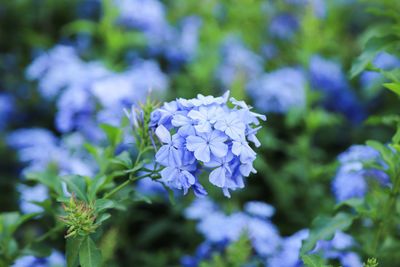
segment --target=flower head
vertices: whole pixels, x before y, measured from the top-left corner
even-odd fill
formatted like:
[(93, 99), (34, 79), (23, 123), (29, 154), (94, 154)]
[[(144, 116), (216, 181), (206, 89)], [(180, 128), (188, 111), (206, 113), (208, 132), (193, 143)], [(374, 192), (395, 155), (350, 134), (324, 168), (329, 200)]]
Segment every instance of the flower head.
[(258, 125), (260, 120), (266, 120), (265, 116), (252, 112), (251, 108), (242, 101), (238, 101), (233, 98), (229, 99), (235, 107), (230, 109), (227, 105), (229, 92), (220, 97), (206, 96), (200, 95), (193, 99), (179, 99), (165, 104), (152, 112), (150, 124), (162, 145), (156, 153), (156, 161), (166, 167), (161, 173), (162, 179), (168, 185), (173, 188), (183, 189), (185, 194), (189, 188), (193, 188), (197, 195), (206, 194), (198, 179), (197, 175), (206, 170), (210, 171), (209, 181), (216, 186), (222, 188), (225, 195), (229, 197), (229, 189), (233, 190), (244, 187), (243, 178), (255, 171), (252, 167), (256, 154), (249, 145), (249, 141), (258, 145), (259, 143), (255, 135), (259, 128), (253, 128), (252, 125)]
[(337, 201), (340, 202), (354, 197), (359, 198), (363, 198), (368, 190), (367, 178), (377, 181), (383, 185), (387, 185), (389, 182), (389, 177), (384, 171), (376, 169), (365, 168), (363, 163), (372, 162), (382, 166), (384, 169), (385, 164), (381, 158), (379, 152), (371, 147), (364, 145), (352, 145), (349, 149), (338, 156), (338, 161), (340, 162), (340, 166), (337, 172), (336, 176), (332, 182), (332, 189)]

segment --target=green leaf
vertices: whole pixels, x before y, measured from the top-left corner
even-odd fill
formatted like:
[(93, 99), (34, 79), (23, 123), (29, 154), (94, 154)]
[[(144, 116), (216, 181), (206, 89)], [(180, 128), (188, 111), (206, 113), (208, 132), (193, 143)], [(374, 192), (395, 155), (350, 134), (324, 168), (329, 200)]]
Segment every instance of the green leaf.
[(376, 55), (379, 52), (390, 48), (398, 43), (398, 37), (394, 35), (388, 35), (390, 36), (377, 37), (371, 38), (366, 44), (361, 55), (355, 60), (350, 71), (350, 77), (353, 78), (359, 74), (366, 69), (368, 65)]
[(142, 161), (138, 163), (135, 167), (128, 170), (125, 170), (124, 173), (129, 174), (127, 173), (132, 173), (136, 172), (142, 168), (146, 163), (145, 161)]
[(400, 95), (400, 84), (396, 83), (385, 83), (382, 85), (398, 95), (399, 97)]
[(306, 240), (303, 240), (302, 245), (300, 252), (300, 255), (304, 255), (313, 249), (318, 241), (322, 239), (327, 240), (332, 239), (336, 231), (345, 230), (350, 227), (353, 221), (357, 216), (341, 212), (332, 217), (328, 216), (319, 216), (313, 221), (309, 236)]
[(101, 215), (96, 219), (96, 223), (101, 223), (105, 221), (111, 217), (111, 214), (107, 213), (105, 213)]
[(95, 244), (91, 238), (87, 237), (82, 243), (79, 250), (79, 257), (80, 263), (82, 267), (98, 267), (100, 266), (102, 261), (101, 250), (97, 248)]
[(152, 203), (151, 199), (147, 196), (139, 193), (136, 191), (135, 191), (133, 199), (134, 202), (146, 202), (144, 203), (150, 204)]
[(40, 214), (41, 213), (33, 213), (21, 216), (22, 215), (17, 212), (5, 212), (7, 213), (2, 213), (0, 216), (0, 229), (1, 229), (0, 233), (1, 243), (5, 245), (6, 247), (10, 245), (9, 243), (12, 241), (12, 236), (19, 226), (21, 225), (28, 220)]
[(369, 140), (365, 143), (369, 146), (370, 146), (380, 152), (381, 155), (383, 160), (388, 164), (390, 168), (387, 171), (390, 176), (393, 177), (393, 171), (395, 170), (396, 166), (396, 161), (395, 156), (391, 149), (385, 145), (380, 143), (380, 142), (373, 140)]
[(102, 162), (103, 149), (100, 148), (92, 145), (93, 144), (87, 143), (86, 143), (82, 146), (91, 154), (92, 154), (99, 166)]
[(73, 267), (78, 266), (78, 262), (77, 260), (79, 251), (84, 237), (80, 236), (76, 236), (68, 238), (67, 237), (66, 244), (66, 259), (67, 267)]
[(83, 176), (77, 175), (70, 175), (61, 177), (60, 176), (61, 180), (66, 181), (67, 187), (70, 193), (74, 192), (78, 198), (79, 198), (87, 203), (89, 203), (86, 193), (87, 186), (86, 181), (86, 180)]
[(400, 121), (397, 126), (397, 129), (395, 134), (392, 138), (393, 143), (395, 144), (399, 144), (400, 142)]
[(125, 151), (121, 153), (113, 159), (111, 161), (112, 163), (123, 166), (124, 167), (127, 169), (131, 169), (133, 167), (133, 163), (132, 162), (130, 153), (126, 151)]
[(91, 202), (95, 200), (96, 198), (96, 194), (100, 188), (106, 181), (106, 176), (104, 175), (98, 175), (90, 181), (88, 188), (88, 197)]
[(96, 30), (96, 23), (93, 22), (89, 20), (85, 20), (81, 19), (83, 20), (76, 20), (68, 24), (62, 28), (62, 33), (65, 35), (72, 35), (80, 33), (94, 34)]
[(334, 209), (336, 210), (344, 206), (347, 206), (352, 208), (359, 214), (369, 214), (370, 211), (365, 204), (364, 200), (359, 198), (352, 198), (348, 199), (335, 205)]
[(319, 255), (313, 254), (309, 254), (307, 255), (303, 255), (302, 258), (304, 264), (305, 264), (309, 267), (323, 267), (324, 265), (324, 263), (322, 259)]
[(51, 247), (47, 246), (42, 243), (38, 243), (34, 242), (27, 247), (21, 250), (20, 253), (20, 254), (27, 255), (33, 255), (36, 257), (43, 258), (47, 257), (51, 255)]
[(106, 132), (108, 139), (111, 145), (115, 147), (116, 146), (122, 141), (123, 132), (122, 131), (120, 128), (105, 124), (100, 124), (99, 126)]
[(99, 199), (98, 201), (97, 199), (94, 207), (95, 207), (97, 213), (99, 213), (104, 210), (113, 208), (117, 206), (117, 203), (115, 201), (107, 199)]
[(53, 213), (55, 212), (52, 207), (52, 203), (51, 199), (47, 199), (41, 202), (35, 201), (30, 201), (30, 203), (32, 203), (41, 207), (47, 212), (51, 214), (55, 214)]
[(39, 172), (29, 171), (24, 174), (24, 175), (28, 180), (32, 180), (40, 183), (45, 185), (56, 192), (58, 196), (59, 195), (63, 195), (63, 191), (61, 182), (57, 175), (56, 174), (49, 171), (43, 172)]

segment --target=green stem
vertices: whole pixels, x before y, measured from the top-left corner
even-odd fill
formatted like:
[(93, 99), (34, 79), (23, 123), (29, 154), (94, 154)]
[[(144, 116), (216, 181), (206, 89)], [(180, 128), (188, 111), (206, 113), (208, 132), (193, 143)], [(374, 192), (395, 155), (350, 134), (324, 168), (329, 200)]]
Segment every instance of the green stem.
[[(104, 199), (108, 199), (116, 193), (123, 189), (124, 188), (132, 182), (135, 181), (139, 180), (146, 177), (150, 177), (158, 172), (158, 170), (153, 170), (146, 174), (141, 176), (135, 177), (133, 177), (133, 173), (130, 173), (129, 175), (129, 179), (124, 182), (109, 192), (104, 195)], [(144, 147), (144, 145), (145, 144), (141, 143), (139, 148), (139, 152), (134, 164), (134, 168), (135, 167), (138, 165), (141, 158), (143, 154), (147, 152), (149, 149), (148, 147)]]
[(396, 208), (396, 199), (399, 193), (400, 185), (400, 175), (397, 175), (396, 178), (395, 183), (390, 193), (390, 196), (388, 197), (384, 206), (384, 211), (383, 211), (381, 219), (379, 221), (379, 225), (374, 239), (372, 248), (375, 254), (383, 231), (386, 226), (385, 220), (389, 216), (391, 211)]
[(150, 173), (148, 173), (148, 174), (136, 177), (133, 177), (131, 173), (129, 176), (129, 179), (127, 180), (123, 183), (118, 186), (111, 191), (106, 194), (105, 193), (104, 199), (109, 199), (110, 197), (124, 188), (132, 182), (139, 180), (146, 177), (149, 177), (155, 173), (152, 172)]
[(53, 234), (60, 231), (65, 228), (65, 225), (59, 225), (57, 226), (41, 236), (37, 238), (36, 238), (34, 242), (36, 243), (41, 242), (49, 237)]

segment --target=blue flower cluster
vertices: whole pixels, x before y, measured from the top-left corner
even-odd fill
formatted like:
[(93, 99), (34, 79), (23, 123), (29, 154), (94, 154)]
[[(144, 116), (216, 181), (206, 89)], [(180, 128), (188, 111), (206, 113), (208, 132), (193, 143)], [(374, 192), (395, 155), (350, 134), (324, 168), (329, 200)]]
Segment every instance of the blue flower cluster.
[(298, 27), (298, 21), (296, 17), (289, 13), (283, 13), (276, 15), (271, 21), (269, 25), (269, 31), (270, 35), (279, 39), (284, 40), (291, 40), (294, 36)]
[(19, 158), (22, 162), (30, 164), (23, 171), (43, 171), (50, 167), (59, 170), (60, 175), (77, 174), (89, 176), (93, 175), (95, 171), (95, 164), (91, 159), (83, 148), (85, 140), (82, 135), (77, 132), (70, 135), (65, 136), (60, 140), (47, 130), (38, 128), (34, 128), (30, 129), (20, 129), (10, 133), (7, 137), (7, 142), (9, 146), (17, 150)]
[(12, 96), (2, 93), (4, 94), (0, 94), (0, 132), (6, 127), (8, 123), (11, 119), (11, 117), (14, 112), (14, 100)]
[(16, 260), (14, 264), (10, 267), (61, 267), (65, 266), (65, 258), (63, 254), (58, 251), (54, 250), (53, 250), (50, 256), (45, 258), (38, 258), (32, 255), (30, 255), (24, 256)]
[(175, 101), (165, 103), (162, 107), (152, 112), (151, 117), (151, 126), (154, 130), (162, 145), (156, 154), (156, 161), (165, 167), (161, 172), (161, 180), (171, 188), (182, 189), (186, 195), (189, 188), (193, 188), (196, 195), (201, 196), (207, 194), (197, 177), (202, 171), (210, 171), (209, 180), (214, 186), (221, 187), (225, 196), (230, 197), (229, 189), (233, 190), (244, 187), (243, 177), (247, 177), (252, 172), (256, 172), (252, 165), (257, 155), (250, 146), (249, 141), (254, 143), (257, 147), (261, 144), (255, 136), (260, 127), (252, 128), (259, 125), (259, 120), (266, 120), (265, 116), (252, 112), (251, 107), (247, 106), (245, 102), (230, 98), (231, 103), (235, 106), (231, 109), (227, 106), (229, 91), (222, 96), (218, 97), (200, 95), (196, 98), (188, 100), (179, 98)]
[(42, 53), (31, 63), (26, 72), (27, 78), (31, 80), (38, 80), (38, 90), (45, 100), (57, 100), (57, 111), (55, 119), (55, 123), (57, 130), (63, 133), (79, 130), (92, 140), (98, 140), (102, 138), (102, 134), (97, 125), (103, 123), (118, 125), (123, 115), (123, 107), (128, 107), (136, 101), (145, 99), (147, 91), (151, 88), (155, 91), (164, 91), (168, 85), (168, 78), (160, 69), (157, 63), (151, 60), (137, 60), (125, 71), (121, 73), (116, 73), (107, 69), (99, 62), (85, 62), (79, 57), (75, 48), (68, 46), (58, 45), (47, 53)]
[[(203, 234), (206, 240), (201, 246), (207, 246), (209, 251), (212, 247), (223, 249), (226, 244), (237, 241), (241, 235), (246, 233), (251, 243), (257, 254), (264, 257), (271, 256), (277, 250), (280, 243), (280, 238), (278, 230), (269, 219), (274, 213), (274, 208), (265, 203), (259, 202), (250, 202), (246, 204), (245, 212), (236, 212), (229, 215), (224, 214), (209, 198), (202, 198), (200, 199), (195, 199), (191, 206), (186, 209), (184, 214), (187, 219), (199, 220), (197, 227), (198, 231)], [(201, 257), (185, 257), (186, 266), (197, 266), (198, 261), (203, 260), (207, 255), (210, 256), (212, 251), (204, 254), (204, 249)]]
[(166, 8), (162, 2), (155, 0), (113, 0), (119, 11), (119, 23), (131, 28), (142, 31), (148, 43), (148, 48), (151, 53), (156, 55), (163, 54), (169, 61), (174, 63), (181, 62), (190, 61), (194, 56), (197, 48), (199, 31), (203, 22), (200, 17), (194, 15), (183, 18), (177, 27), (171, 26), (167, 20), (166, 15)]
[[(381, 69), (385, 71), (388, 71), (400, 67), (400, 59), (397, 57), (388, 53), (384, 52), (379, 52), (376, 56), (372, 61), (372, 65), (373, 64), (375, 68)], [(367, 90), (371, 89), (373, 87), (378, 83), (379, 85), (383, 82), (384, 78), (382, 74), (378, 72), (374, 71), (365, 71), (361, 74), (360, 78), (360, 82), (363, 87)]]
[(312, 8), (315, 15), (319, 18), (324, 18), (326, 17), (327, 9), (325, 2), (325, 0), (286, 0), (284, 1), (288, 3), (297, 6), (303, 6), (307, 8), (311, 7)]
[[(199, 246), (194, 256), (184, 256), (182, 259), (182, 265), (188, 267), (196, 267), (203, 260), (211, 258), (212, 253), (221, 252), (229, 243), (237, 241), (242, 234), (246, 233), (256, 254), (258, 259), (262, 259), (266, 267), (294, 267), (301, 266), (302, 262), (299, 256), (302, 241), (308, 237), (309, 233), (309, 229), (304, 229), (288, 237), (281, 237), (276, 227), (270, 220), (274, 213), (274, 208), (266, 203), (255, 201), (245, 203), (243, 212), (237, 212), (227, 215), (223, 212), (208, 198), (202, 198), (200, 199), (195, 199), (191, 205), (185, 210), (184, 214), (187, 219), (198, 220), (197, 229), (205, 237), (205, 241)], [(362, 263), (358, 255), (350, 250), (356, 244), (352, 237), (342, 232), (338, 231), (330, 241), (321, 240), (317, 242), (316, 248), (309, 253), (320, 253), (324, 258), (331, 259), (338, 259), (344, 267), (361, 267)]]
[(364, 119), (366, 115), (365, 109), (357, 96), (350, 86), (345, 74), (343, 73), (341, 65), (333, 61), (328, 60), (318, 55), (315, 55), (311, 57), (309, 64), (311, 83), (314, 89), (321, 91), (323, 95), (322, 100), (327, 109), (340, 112), (347, 116), (352, 122), (358, 122)]
[(345, 201), (350, 198), (363, 198), (368, 190), (368, 180), (380, 182), (379, 183), (384, 186), (389, 185), (390, 180), (387, 174), (381, 170), (375, 169), (365, 168), (363, 163), (375, 163), (385, 167), (385, 164), (381, 158), (379, 152), (371, 147), (364, 145), (352, 145), (349, 149), (338, 156), (340, 166), (332, 183), (332, 190), (335, 196), (337, 202)]
[(285, 113), (292, 108), (304, 108), (306, 101), (306, 95), (305, 88), (306, 80), (304, 74), (300, 69), (287, 67), (264, 74), (257, 79), (250, 82), (247, 87), (247, 92), (252, 98), (256, 107), (263, 112), (281, 113)]
[(264, 61), (262, 57), (258, 55), (253, 52), (242, 43), (239, 39), (229, 36), (224, 41), (221, 48), (221, 62), (216, 72), (216, 77), (222, 84), (225, 88), (229, 88), (236, 82), (240, 79), (244, 82), (255, 79), (257, 77), (262, 74), (263, 70)]

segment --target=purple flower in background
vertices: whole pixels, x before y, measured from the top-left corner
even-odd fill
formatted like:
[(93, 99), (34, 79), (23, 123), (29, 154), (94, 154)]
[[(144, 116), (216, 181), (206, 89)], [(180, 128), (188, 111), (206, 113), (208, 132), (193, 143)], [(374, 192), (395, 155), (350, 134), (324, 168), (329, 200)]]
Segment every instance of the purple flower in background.
[(169, 61), (175, 63), (194, 60), (197, 50), (200, 29), (202, 25), (202, 21), (201, 17), (193, 15), (186, 17), (182, 20), (180, 24), (179, 31), (175, 31), (176, 37), (172, 39), (167, 43), (165, 48), (166, 52), (166, 56)]
[(7, 125), (8, 123), (11, 119), (11, 117), (14, 112), (14, 101), (13, 97), (7, 94), (0, 94), (0, 131), (4, 129)]
[(92, 140), (104, 140), (104, 135), (96, 125), (100, 123), (105, 123), (117, 126), (123, 116), (123, 108), (131, 105), (138, 100), (143, 100), (150, 89), (154, 91), (164, 91), (168, 85), (168, 78), (160, 69), (157, 63), (151, 60), (135, 60), (127, 70), (120, 73), (116, 73), (107, 69), (100, 62), (84, 62), (78, 55), (74, 47), (58, 45), (47, 53), (43, 53), (37, 57), (27, 69), (26, 74), (29, 80), (38, 80), (38, 89), (42, 96), (47, 100), (57, 99), (57, 111), (55, 119), (55, 123), (57, 130), (63, 133), (79, 130)]
[(204, 235), (206, 240), (205, 242), (208, 246), (213, 245), (217, 248), (219, 245), (222, 249), (228, 243), (237, 241), (241, 235), (246, 233), (254, 248), (257, 253), (262, 256), (271, 255), (277, 248), (280, 243), (280, 238), (277, 229), (269, 220), (243, 212), (236, 212), (229, 215), (224, 214), (210, 199), (205, 198), (195, 200), (185, 211), (184, 214), (186, 218), (198, 220), (197, 230)]
[(327, 10), (325, 2), (325, 0), (285, 0), (285, 2), (295, 5), (300, 6), (300, 5), (306, 7), (304, 8), (309, 8), (310, 6), (313, 10), (315, 15), (320, 18), (325, 18), (326, 16)]
[[(226, 246), (233, 242), (236, 242), (242, 234), (246, 234), (253, 248), (257, 258), (265, 262), (265, 266), (270, 267), (295, 267), (302, 266), (302, 261), (299, 257), (302, 241), (306, 239), (309, 235), (309, 229), (304, 229), (288, 237), (281, 237), (277, 229), (269, 219), (274, 214), (274, 208), (267, 204), (259, 201), (255, 201), (244, 203), (245, 211), (240, 211), (227, 215), (210, 199), (206, 197), (201, 199), (195, 199), (192, 203), (184, 212), (184, 216), (188, 219), (198, 220), (197, 231), (204, 235), (205, 240), (199, 247), (194, 256), (185, 255), (182, 259), (183, 266), (198, 266), (199, 262), (208, 258), (214, 253), (223, 251)], [(333, 239), (328, 241), (320, 240), (317, 242), (316, 247), (311, 253), (317, 253), (326, 259), (338, 259), (344, 267), (358, 267), (362, 266), (359, 256), (350, 250), (356, 243), (352, 237), (338, 230), (335, 234)]]
[(95, 170), (95, 165), (92, 158), (88, 156), (88, 152), (83, 149), (83, 144), (85, 140), (78, 132), (71, 135), (64, 136), (62, 140), (58, 140), (50, 131), (38, 128), (34, 128), (30, 129), (20, 129), (10, 133), (7, 137), (7, 142), (9, 146), (17, 150), (19, 158), (22, 162), (30, 164), (23, 171), (44, 171), (50, 167), (59, 169), (59, 175), (76, 174), (92, 176)]
[(281, 249), (275, 253), (272, 257), (268, 258), (266, 266), (273, 267), (285, 266), (288, 267), (294, 267), (301, 266), (302, 262), (299, 258), (300, 249), (302, 245), (302, 240), (304, 240), (308, 237), (309, 233), (309, 229), (303, 229), (296, 233), (291, 236), (283, 238), (282, 244), (281, 245)]
[(38, 89), (43, 98), (50, 101), (60, 94), (62, 89), (74, 87), (85, 88), (89, 85), (91, 81), (107, 74), (108, 70), (104, 68), (101, 64), (95, 62), (87, 63), (81, 60), (74, 47), (61, 45), (57, 45), (52, 49), (39, 55), (28, 67), (26, 71), (26, 75), (29, 80), (38, 80)]
[(251, 202), (247, 202), (244, 206), (244, 210), (249, 214), (260, 217), (261, 218), (268, 218), (272, 217), (275, 212), (275, 208), (272, 206), (266, 203), (259, 201), (249, 201)]
[(269, 25), (269, 31), (270, 35), (279, 39), (284, 40), (291, 40), (294, 36), (298, 27), (298, 21), (296, 17), (291, 14), (287, 13), (277, 14), (274, 18), (273, 17)]
[[(387, 71), (400, 67), (400, 59), (397, 57), (388, 53), (384, 52), (379, 52), (376, 56), (372, 61), (374, 67)], [(360, 78), (360, 82), (362, 86), (368, 90), (373, 87), (377, 85), (381, 85), (385, 78), (384, 77), (381, 73), (374, 71), (365, 71), (361, 74)]]
[(221, 54), (222, 59), (221, 63), (216, 72), (216, 78), (222, 83), (224, 87), (229, 88), (231, 87), (233, 83), (238, 81), (238, 79), (242, 79), (246, 82), (255, 78), (260, 75), (263, 71), (263, 67), (264, 61), (260, 56), (256, 54), (244, 45), (241, 41), (233, 37), (229, 37), (224, 40), (221, 50), (222, 56)]
[(313, 88), (322, 92), (323, 94), (322, 101), (327, 109), (340, 112), (347, 116), (352, 122), (359, 122), (365, 118), (366, 114), (365, 109), (355, 93), (350, 86), (346, 77), (342, 70), (341, 65), (329, 60), (325, 59), (318, 55), (315, 55), (311, 57), (309, 64), (310, 77)]
[[(250, 107), (243, 102), (231, 98), (231, 103), (236, 106), (232, 109), (227, 106), (229, 91), (220, 97), (198, 95), (196, 99), (179, 99), (165, 104), (151, 114), (151, 125), (162, 144), (156, 154), (156, 161), (166, 167), (161, 173), (162, 181), (172, 188), (183, 189), (185, 194), (191, 186), (196, 195), (203, 195), (207, 193), (198, 181), (197, 174), (210, 170), (209, 181), (222, 189), (225, 196), (230, 197), (229, 191), (244, 187), (243, 178), (248, 176), (251, 172), (255, 172), (252, 163), (257, 155), (249, 146), (248, 141), (258, 144), (255, 134), (259, 128), (254, 128), (250, 125), (259, 125), (259, 119), (266, 120), (265, 116), (252, 112)], [(211, 170), (206, 169), (201, 166), (212, 168)], [(173, 136), (170, 131), (174, 132)]]
[(332, 182), (332, 190), (336, 198), (336, 202), (341, 202), (353, 197), (360, 198), (364, 197), (368, 190), (367, 177), (377, 181), (382, 185), (389, 185), (389, 178), (387, 174), (381, 170), (364, 168), (363, 163), (369, 162), (373, 162), (380, 165), (384, 168), (385, 164), (381, 158), (379, 152), (371, 147), (364, 145), (352, 145), (349, 149), (338, 156), (340, 166), (334, 179)]
[(303, 73), (300, 69), (287, 67), (285, 68), (279, 69), (263, 75), (257, 79), (249, 83), (246, 89), (253, 100), (256, 107), (263, 112), (284, 113), (293, 108), (304, 108), (306, 99), (305, 86), (306, 81)]
[(114, 0), (114, 5), (118, 8), (119, 12), (119, 19), (121, 23), (127, 26), (139, 29), (149, 34), (154, 34), (158, 33), (161, 34), (163, 29), (167, 25), (166, 16), (166, 12), (165, 7), (160, 1), (154, 0)]
[(19, 184), (18, 186), (18, 190), (20, 193), (20, 210), (24, 213), (32, 213), (39, 212), (43, 211), (43, 208), (35, 204), (31, 203), (31, 201), (42, 202), (48, 198), (49, 197), (47, 188), (46, 186), (42, 184), (38, 184), (32, 187), (23, 184)]
[(53, 250), (50, 256), (45, 258), (38, 258), (34, 256), (30, 255), (24, 256), (16, 260), (14, 264), (10, 267), (61, 267), (65, 266), (65, 256), (58, 251), (54, 250)]

